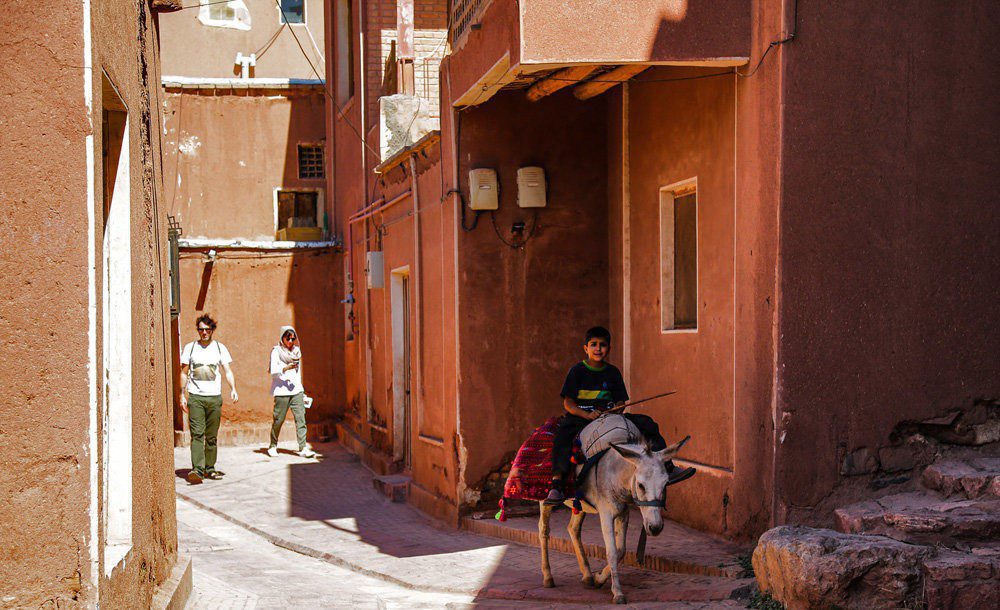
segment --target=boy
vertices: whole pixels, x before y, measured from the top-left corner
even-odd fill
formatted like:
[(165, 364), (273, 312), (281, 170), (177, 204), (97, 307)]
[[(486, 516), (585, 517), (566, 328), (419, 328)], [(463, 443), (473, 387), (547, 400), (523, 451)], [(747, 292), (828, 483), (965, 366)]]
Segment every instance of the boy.
[[(593, 327), (586, 331), (584, 349), (587, 358), (576, 364), (569, 370), (561, 392), (565, 413), (560, 420), (554, 438), (552, 488), (546, 499), (547, 503), (561, 503), (565, 498), (562, 490), (564, 480), (572, 468), (571, 457), (574, 441), (584, 427), (612, 406), (624, 404), (629, 398), (622, 376), (618, 368), (606, 361), (610, 349), (611, 339), (610, 332), (602, 327)], [(660, 434), (657, 423), (649, 416), (637, 414), (624, 414), (639, 430), (648, 441), (651, 452), (666, 449), (666, 442)], [(665, 465), (670, 478), (668, 485), (684, 480), (694, 474), (694, 468), (679, 469), (669, 460)]]

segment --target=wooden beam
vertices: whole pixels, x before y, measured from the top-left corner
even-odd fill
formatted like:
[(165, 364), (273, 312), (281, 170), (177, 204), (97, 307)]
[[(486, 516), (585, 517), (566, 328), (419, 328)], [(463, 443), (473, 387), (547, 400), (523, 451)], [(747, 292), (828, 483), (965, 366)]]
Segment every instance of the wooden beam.
[(548, 95), (565, 87), (572, 85), (576, 82), (581, 81), (597, 70), (601, 66), (595, 65), (589, 65), (585, 66), (576, 66), (562, 69), (546, 78), (538, 81), (531, 86), (527, 92), (527, 96), (530, 101), (537, 101)]
[(586, 100), (601, 94), (620, 83), (628, 80), (647, 69), (650, 66), (641, 64), (626, 64), (616, 68), (576, 87), (573, 92), (574, 96), (581, 100)]

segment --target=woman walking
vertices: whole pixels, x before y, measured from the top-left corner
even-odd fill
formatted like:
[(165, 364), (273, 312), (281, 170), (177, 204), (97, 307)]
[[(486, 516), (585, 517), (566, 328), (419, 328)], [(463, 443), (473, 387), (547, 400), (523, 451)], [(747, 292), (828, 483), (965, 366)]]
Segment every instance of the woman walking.
[(272, 349), (269, 370), (272, 381), (271, 385), (274, 402), (273, 421), (270, 437), (270, 443), (267, 453), (270, 457), (278, 457), (277, 447), (279, 434), (290, 407), (295, 421), (299, 453), (300, 457), (311, 458), (317, 456), (306, 444), (305, 398), (301, 375), (301, 354), (297, 333), (292, 326), (282, 326), (278, 344)]

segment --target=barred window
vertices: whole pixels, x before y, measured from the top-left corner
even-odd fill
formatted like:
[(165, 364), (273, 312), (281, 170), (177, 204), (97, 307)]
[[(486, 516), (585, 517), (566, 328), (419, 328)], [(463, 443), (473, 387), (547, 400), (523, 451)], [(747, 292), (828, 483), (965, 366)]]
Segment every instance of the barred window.
[(304, 145), (300, 144), (298, 147), (298, 171), (300, 179), (323, 179), (325, 175), (324, 170), (324, 158), (323, 147), (320, 145)]

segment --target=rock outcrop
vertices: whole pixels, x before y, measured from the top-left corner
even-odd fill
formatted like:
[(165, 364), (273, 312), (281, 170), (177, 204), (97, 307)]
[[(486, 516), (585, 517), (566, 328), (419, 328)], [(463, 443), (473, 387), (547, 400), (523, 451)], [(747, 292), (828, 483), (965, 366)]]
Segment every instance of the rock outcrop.
[(839, 607), (846, 608), (914, 607), (922, 595), (921, 562), (934, 553), (930, 548), (902, 543), (885, 537), (851, 535), (828, 530), (789, 526), (773, 528), (761, 537), (752, 559), (759, 586), (785, 605), (790, 610)]

